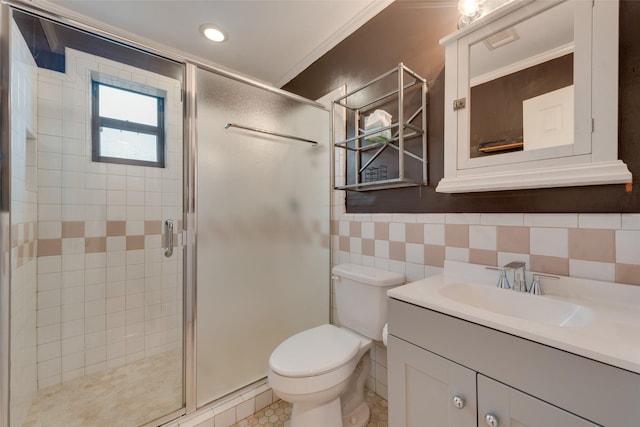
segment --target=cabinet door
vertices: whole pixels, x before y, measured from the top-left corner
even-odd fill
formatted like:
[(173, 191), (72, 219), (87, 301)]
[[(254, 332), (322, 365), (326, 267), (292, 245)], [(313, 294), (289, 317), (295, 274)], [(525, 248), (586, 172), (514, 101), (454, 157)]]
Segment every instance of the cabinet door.
[[(531, 396), (523, 393), (482, 375), (478, 374), (477, 378), (478, 408), (478, 426), (507, 427), (551, 427), (555, 426), (570, 427), (596, 427), (597, 425)], [(486, 419), (487, 415), (492, 415), (496, 420), (496, 424), (489, 423)]]
[[(389, 425), (395, 427), (448, 427), (476, 427), (476, 373), (430, 352), (389, 335), (388, 367)], [(458, 404), (454, 404), (454, 397)]]

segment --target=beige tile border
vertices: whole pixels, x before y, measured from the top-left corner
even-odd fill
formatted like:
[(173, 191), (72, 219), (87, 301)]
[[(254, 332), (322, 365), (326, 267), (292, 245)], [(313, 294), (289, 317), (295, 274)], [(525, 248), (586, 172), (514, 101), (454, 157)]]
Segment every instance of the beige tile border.
[(424, 224), (420, 223), (407, 223), (405, 231), (406, 237), (406, 242), (411, 243), (424, 244)]
[(106, 237), (85, 237), (85, 253), (95, 253), (106, 252), (107, 245), (106, 244)]
[(445, 224), (445, 244), (446, 246), (462, 248), (469, 248), (469, 225), (465, 224)]
[(615, 254), (616, 247), (615, 242), (615, 230), (611, 229), (575, 229), (569, 229), (569, 258), (590, 261), (614, 263), (616, 259)]
[(375, 222), (374, 225), (374, 239), (377, 240), (389, 240), (389, 223), (387, 222)]
[(391, 260), (405, 262), (406, 260), (406, 247), (405, 242), (400, 242), (391, 241), (389, 244), (389, 257)]
[[(33, 240), (17, 246), (19, 256), (23, 259), (19, 262), (20, 266), (26, 262), (28, 256), (39, 257), (62, 255), (63, 240), (84, 238), (84, 253), (99, 253), (107, 251), (107, 238), (125, 238), (125, 250), (138, 250), (145, 249), (145, 236), (162, 235), (162, 220), (146, 220), (144, 224), (144, 235), (126, 236), (127, 221), (105, 221), (105, 236), (85, 236), (87, 228), (85, 221), (70, 221), (62, 222), (62, 238)], [(30, 227), (25, 226), (23, 231), (23, 227), (14, 226), (16, 238), (14, 240), (18, 243), (27, 236), (36, 234), (30, 230), (35, 229), (35, 223)], [(177, 234), (174, 234), (174, 241), (177, 245)], [(178, 221), (179, 228), (182, 221)]]
[(497, 250), (501, 252), (517, 253), (528, 254), (530, 251), (530, 231), (529, 227), (511, 226), (497, 226)]
[(628, 284), (633, 285), (640, 285), (640, 265), (616, 264), (615, 277), (616, 282)]
[(369, 256), (375, 256), (375, 240), (373, 239), (362, 239), (361, 247), (362, 253), (362, 255)]
[(126, 236), (126, 221), (107, 221), (107, 236), (111, 237), (114, 236)]
[(62, 239), (38, 239), (38, 257), (47, 256), (54, 256), (62, 254)]
[(339, 221), (337, 220), (331, 220), (330, 223), (330, 229), (331, 235), (339, 235)]
[(145, 220), (144, 225), (144, 231), (145, 235), (163, 234), (162, 233), (162, 221), (156, 220)]
[[(126, 236), (126, 250), (136, 250), (145, 249), (145, 236), (141, 235), (137, 236)], [(174, 238), (174, 242), (177, 242), (177, 239)]]
[(497, 251), (488, 250), (482, 249), (477, 249), (471, 248), (469, 251), (469, 262), (475, 264), (487, 265), (492, 266), (497, 266)]
[[(436, 224), (444, 228), (444, 245), (436, 244), (424, 244), (424, 266), (443, 268), (447, 249), (458, 251), (468, 250), (468, 262), (485, 265), (497, 265), (500, 258), (514, 259), (520, 255), (529, 262), (529, 269), (544, 273), (571, 276), (571, 263), (587, 263), (609, 265), (615, 269), (615, 278), (616, 282), (640, 285), (640, 264), (615, 263), (616, 239), (618, 230), (589, 228), (563, 228), (556, 224), (560, 236), (565, 236), (566, 240), (557, 243), (568, 247), (567, 256), (553, 256), (542, 253), (531, 254), (531, 230), (534, 225), (547, 224), (546, 218), (540, 219), (536, 216), (536, 221), (525, 221), (528, 225), (496, 225), (496, 250), (470, 248), (469, 235), (470, 225), (456, 221), (458, 223)], [(374, 239), (357, 237), (358, 229), (362, 235), (362, 221), (353, 220), (351, 215), (347, 215), (340, 221), (332, 220), (332, 230), (337, 231), (339, 222), (353, 236), (335, 236), (334, 248), (340, 252), (339, 259), (343, 262), (353, 256), (353, 263), (377, 263), (381, 265), (390, 262), (406, 262), (406, 244), (421, 244), (424, 240), (427, 227), (434, 226), (423, 221), (402, 223), (406, 236), (405, 241), (390, 241), (390, 223), (395, 217), (383, 215), (374, 215), (366, 216), (367, 224), (372, 224), (367, 236), (373, 233)], [(418, 216), (418, 220), (423, 220), (423, 216)], [(368, 261), (362, 257), (373, 258)], [(352, 227), (351, 222), (358, 224)], [(560, 219), (566, 219), (563, 215)]]
[[(16, 267), (19, 268), (28, 263), (36, 258), (38, 245), (37, 236), (37, 225), (34, 221), (29, 223), (25, 223), (13, 224), (6, 229), (11, 231), (11, 251), (15, 250), (16, 260)], [(4, 236), (10, 236), (7, 232)]]
[(361, 229), (361, 222), (357, 221), (351, 221), (349, 224), (349, 233), (350, 237), (356, 237), (360, 238), (362, 234)]
[(63, 221), (62, 224), (62, 238), (77, 238), (85, 236), (85, 221)]
[(346, 252), (350, 251), (350, 238), (347, 236), (339, 236), (339, 250), (342, 251), (346, 251)]
[(530, 270), (534, 271), (567, 276), (569, 275), (569, 258), (538, 255), (530, 255)]
[(425, 265), (439, 267), (444, 267), (445, 253), (445, 246), (441, 245), (425, 245)]

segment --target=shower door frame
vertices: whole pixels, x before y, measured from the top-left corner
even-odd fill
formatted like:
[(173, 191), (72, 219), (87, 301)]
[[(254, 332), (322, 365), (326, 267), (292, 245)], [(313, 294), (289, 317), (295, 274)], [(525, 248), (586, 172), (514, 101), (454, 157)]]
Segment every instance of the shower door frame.
[[(10, 56), (11, 10), (6, 4), (0, 3), (0, 228), (0, 384), (0, 427), (9, 427), (9, 404), (10, 332), (10, 298), (11, 270), (10, 265), (11, 241), (9, 236), (11, 225), (10, 202), (11, 176), (10, 163), (11, 153), (10, 110), (9, 106), (10, 96)], [(8, 261), (6, 266), (4, 260)]]

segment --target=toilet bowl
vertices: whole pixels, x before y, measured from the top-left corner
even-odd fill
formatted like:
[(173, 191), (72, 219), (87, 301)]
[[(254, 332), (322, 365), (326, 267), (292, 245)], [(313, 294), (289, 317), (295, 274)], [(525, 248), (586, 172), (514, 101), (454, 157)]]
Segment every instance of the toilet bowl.
[(269, 362), (269, 382), (275, 394), (284, 400), (292, 403), (291, 427), (365, 427), (369, 420), (370, 411), (364, 399), (364, 387), (371, 365), (369, 353), (373, 341), (382, 339), (382, 329), (386, 320), (386, 289), (402, 284), (404, 277), (398, 274), (350, 264), (343, 264), (333, 268), (338, 315), (343, 327), (326, 324), (303, 331), (283, 341), (272, 353)]
[[(270, 362), (269, 383), (276, 394), (284, 400), (293, 403), (292, 426), (341, 426), (343, 422), (340, 396), (348, 390), (354, 373), (364, 354), (369, 351), (372, 341), (364, 337), (359, 337), (352, 332), (329, 324), (325, 324), (294, 335), (282, 343), (271, 355)], [(359, 423), (349, 425), (364, 426), (368, 421), (368, 410), (365, 418)], [(364, 377), (361, 382), (363, 386), (368, 372), (362, 371)]]

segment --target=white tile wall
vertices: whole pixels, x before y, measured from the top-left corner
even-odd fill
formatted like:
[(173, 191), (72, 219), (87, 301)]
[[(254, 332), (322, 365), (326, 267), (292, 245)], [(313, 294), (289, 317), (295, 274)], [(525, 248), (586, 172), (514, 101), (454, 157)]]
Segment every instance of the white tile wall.
[(420, 264), (424, 264), (424, 244), (416, 244), (406, 243), (406, 261), (409, 263)]
[(640, 264), (640, 231), (621, 230), (617, 230), (615, 239), (616, 243), (616, 262), (626, 264)]
[(361, 227), (362, 238), (367, 239), (374, 239), (374, 233), (375, 227), (373, 222), (369, 221), (364, 221), (366, 222), (362, 222)]
[[(406, 236), (405, 223), (399, 223), (393, 222), (389, 224), (389, 240), (391, 241), (402, 242), (406, 240)], [(396, 218), (394, 216), (394, 221)]]
[(424, 224), (424, 240), (425, 244), (440, 245), (445, 245), (445, 232), (444, 223), (437, 224)]
[(640, 214), (621, 214), (621, 228), (629, 230), (640, 230)]
[(497, 231), (495, 226), (470, 225), (469, 230), (469, 247), (474, 249), (497, 250), (496, 230)]
[(530, 253), (536, 255), (542, 255), (568, 258), (568, 230), (564, 228), (542, 228), (532, 227), (530, 230)]
[(597, 262), (571, 259), (569, 262), (570, 276), (589, 278), (594, 280), (609, 281), (615, 281), (615, 265), (610, 263)]
[[(38, 380), (40, 388), (123, 364), (181, 346), (181, 273), (182, 263), (180, 250), (171, 258), (163, 258), (160, 251), (161, 236), (145, 236), (145, 249), (127, 250), (126, 236), (107, 236), (107, 221), (126, 221), (126, 235), (144, 237), (146, 220), (178, 219), (181, 212), (182, 176), (182, 111), (179, 82), (172, 79), (67, 48), (67, 70), (65, 74), (46, 70), (38, 70), (38, 181), (41, 196), (38, 205), (40, 239), (62, 239), (62, 255), (44, 256), (38, 259), (38, 316)], [(168, 167), (163, 169), (91, 162), (90, 119), (90, 73), (94, 70), (167, 90)], [(62, 238), (62, 221), (84, 221), (84, 237)], [(85, 253), (85, 237), (106, 237), (106, 253)]]
[(480, 223), (484, 225), (492, 225), (515, 226), (523, 226), (523, 214), (504, 214), (498, 213), (496, 214), (490, 213), (488, 214), (481, 214), (480, 219)]
[(573, 228), (578, 227), (578, 214), (524, 214), (524, 226), (543, 227), (550, 227)]
[(445, 249), (445, 258), (449, 260), (457, 261), (462, 262), (469, 262), (469, 249), (465, 248), (451, 247), (447, 246)]
[(445, 214), (445, 223), (450, 224), (480, 224), (480, 214), (468, 213), (462, 214)]
[(579, 228), (604, 229), (621, 229), (621, 215), (599, 214), (579, 214), (578, 220), (579, 224)]

